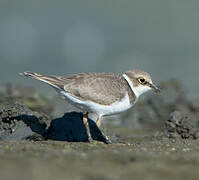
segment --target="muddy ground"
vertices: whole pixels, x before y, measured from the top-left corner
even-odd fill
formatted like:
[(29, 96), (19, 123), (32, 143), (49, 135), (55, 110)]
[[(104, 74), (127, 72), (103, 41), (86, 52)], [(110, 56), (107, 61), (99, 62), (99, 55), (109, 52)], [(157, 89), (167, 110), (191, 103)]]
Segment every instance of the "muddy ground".
[[(85, 128), (81, 121), (82, 113), (70, 112), (75, 109), (68, 108), (65, 114), (57, 113), (64, 105), (56, 105), (51, 101), (40, 95), (35, 95), (36, 91), (30, 91), (25, 88), (13, 87), (8, 86), (0, 95), (0, 180), (22, 179), (32, 179), (43, 180), (47, 179), (92, 180), (143, 179), (151, 180), (178, 179), (199, 179), (199, 133), (198, 129), (199, 125), (199, 100), (190, 100), (186, 97), (186, 93), (179, 83), (175, 81), (167, 81), (160, 86), (164, 89), (162, 96), (150, 96), (139, 103), (132, 110), (118, 116), (110, 117), (104, 120), (103, 126), (100, 130), (101, 134), (96, 129), (95, 123), (91, 119), (89, 120), (94, 142), (87, 142), (88, 139)], [(103, 133), (109, 136), (113, 144), (104, 144), (102, 136)], [(26, 89), (29, 93), (26, 96)]]
[(135, 131), (131, 129), (123, 129), (113, 128), (112, 130), (122, 135), (124, 138), (125, 143), (102, 144), (97, 141), (92, 143), (55, 141), (50, 140), (46, 141), (30, 142), (25, 141), (21, 142), (0, 142), (0, 173), (1, 179), (34, 179), (41, 180), (68, 179), (73, 180), (85, 179), (92, 180), (97, 179), (101, 180), (134, 179), (144, 179), (151, 180), (160, 179), (164, 180), (169, 179), (185, 179), (198, 180), (199, 174), (198, 168), (199, 166), (199, 141), (190, 139), (184, 140), (155, 137), (153, 132), (143, 131)]

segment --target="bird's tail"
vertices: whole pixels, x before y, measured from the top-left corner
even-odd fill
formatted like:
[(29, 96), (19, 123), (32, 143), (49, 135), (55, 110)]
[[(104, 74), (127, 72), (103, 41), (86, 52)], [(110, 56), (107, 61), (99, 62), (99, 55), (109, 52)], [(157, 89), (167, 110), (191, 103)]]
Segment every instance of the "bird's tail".
[(37, 73), (31, 72), (22, 72), (24, 73), (20, 73), (20, 75), (24, 75), (24, 76), (33, 78), (44, 82), (50, 85), (55, 88), (62, 89), (64, 85), (64, 84), (60, 77), (56, 76), (42, 75)]

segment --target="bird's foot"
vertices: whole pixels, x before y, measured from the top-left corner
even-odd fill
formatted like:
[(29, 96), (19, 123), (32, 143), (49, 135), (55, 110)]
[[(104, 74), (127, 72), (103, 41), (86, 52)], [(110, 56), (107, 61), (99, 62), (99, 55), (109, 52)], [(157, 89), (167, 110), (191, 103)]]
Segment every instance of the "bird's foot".
[(112, 142), (109, 138), (109, 137), (104, 135), (105, 139), (104, 143), (107, 144), (112, 144)]
[(106, 144), (111, 144), (112, 143), (108, 136), (107, 136), (102, 132), (104, 131), (100, 131), (100, 136), (99, 136), (101, 141), (105, 143)]

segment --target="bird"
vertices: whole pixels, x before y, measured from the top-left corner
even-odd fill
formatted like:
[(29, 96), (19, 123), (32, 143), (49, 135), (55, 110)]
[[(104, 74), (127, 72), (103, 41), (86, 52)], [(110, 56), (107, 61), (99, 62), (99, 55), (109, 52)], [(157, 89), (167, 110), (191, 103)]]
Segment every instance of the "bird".
[[(86, 72), (73, 74), (65, 76), (61, 76), (43, 75), (36, 73), (27, 71), (19, 74), (39, 80), (46, 83), (55, 89), (66, 101), (79, 109), (83, 112), (83, 121), (85, 125), (88, 124), (88, 114), (91, 113), (97, 115), (96, 126), (100, 128), (102, 117), (121, 113), (133, 107), (136, 103), (139, 97), (146, 92), (150, 90), (154, 90), (157, 93), (161, 92), (159, 88), (153, 84), (150, 74), (141, 70), (130, 70), (123, 73), (116, 73), (94, 72)], [(90, 134), (87, 129), (88, 136), (90, 141), (91, 139)], [(108, 143), (110, 141), (106, 138)]]

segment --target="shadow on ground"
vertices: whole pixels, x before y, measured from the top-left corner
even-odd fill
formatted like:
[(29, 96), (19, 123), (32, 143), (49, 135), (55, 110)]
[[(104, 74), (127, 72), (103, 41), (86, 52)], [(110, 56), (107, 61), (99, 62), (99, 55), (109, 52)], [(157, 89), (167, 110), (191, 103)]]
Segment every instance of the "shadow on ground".
[(16, 102), (10, 105), (5, 105), (0, 108), (0, 140), (10, 140), (14, 141), (27, 140), (34, 140), (36, 141), (41, 140), (45, 140), (49, 139), (62, 141), (75, 142), (88, 142), (88, 135), (86, 127), (88, 127), (88, 132), (90, 132), (92, 139), (105, 142), (106, 138), (100, 130), (96, 125), (95, 122), (88, 118), (88, 126), (85, 126), (83, 122), (83, 114), (78, 112), (72, 112), (66, 113), (61, 117), (54, 119), (52, 119), (44, 114), (31, 111), (26, 105)]
[[(61, 141), (78, 142), (87, 142), (88, 140), (88, 136), (86, 128), (82, 120), (83, 116), (83, 114), (82, 113), (74, 112), (68, 112), (70, 113), (65, 113), (62, 117), (54, 119), (51, 121), (50, 126), (47, 130), (46, 138), (49, 139), (57, 140)], [(88, 122), (91, 136), (93, 140), (105, 141), (105, 138), (103, 134), (98, 127), (97, 127), (95, 122), (88, 118)]]

